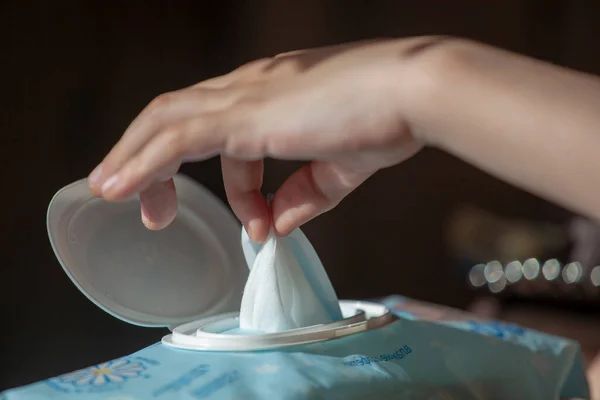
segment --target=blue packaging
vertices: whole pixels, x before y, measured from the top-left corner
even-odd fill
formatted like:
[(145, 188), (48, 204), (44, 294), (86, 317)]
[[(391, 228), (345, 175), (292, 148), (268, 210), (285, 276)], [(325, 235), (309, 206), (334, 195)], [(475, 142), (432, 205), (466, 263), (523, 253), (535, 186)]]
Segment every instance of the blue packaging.
[[(486, 400), (503, 399), (544, 400), (564, 398), (590, 398), (578, 343), (502, 322), (484, 321), (458, 310), (423, 303), (397, 296), (379, 300), (398, 317), (360, 332), (352, 322), (335, 332), (336, 339), (288, 347), (275, 347), (270, 350), (238, 352), (185, 350), (159, 343), (127, 356), (0, 394), (0, 400), (50, 400), (245, 399), (371, 399)], [(240, 247), (240, 226), (223, 203), (191, 179), (177, 174), (175, 181), (179, 202), (179, 215), (170, 227), (160, 232), (150, 232), (139, 222), (139, 201), (108, 203), (91, 195), (85, 181), (78, 181), (60, 190), (50, 203), (47, 220), (49, 238), (58, 260), (67, 275), (86, 297), (108, 313), (128, 323), (150, 327), (170, 327), (175, 332), (184, 326), (239, 310), (244, 285), (258, 248), (243, 233)], [(331, 285), (323, 285), (325, 272), (316, 253), (299, 229), (293, 247), (307, 279), (322, 299), (337, 298)], [(348, 336), (340, 337), (343, 328)]]
[(274, 351), (229, 353), (185, 351), (156, 344), (126, 357), (20, 388), (7, 391), (0, 395), (1, 400), (42, 400), (59, 399), (70, 400), (213, 399), (337, 399), (395, 399), (468, 400), (513, 399), (542, 400), (565, 398), (589, 399), (589, 392), (578, 343), (502, 322), (481, 320), (461, 311), (414, 301), (397, 295), (381, 300), (399, 317), (398, 321), (382, 328), (330, 341)]

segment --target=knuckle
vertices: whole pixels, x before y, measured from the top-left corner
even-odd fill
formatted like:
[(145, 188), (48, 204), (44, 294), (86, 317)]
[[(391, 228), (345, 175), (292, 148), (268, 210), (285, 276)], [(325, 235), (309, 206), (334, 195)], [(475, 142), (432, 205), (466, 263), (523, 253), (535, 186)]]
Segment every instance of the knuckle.
[(171, 92), (167, 92), (160, 95), (154, 98), (150, 103), (148, 107), (148, 110), (152, 113), (156, 112), (156, 111), (165, 107), (172, 103), (174, 95), (175, 94)]
[(251, 90), (246, 93), (238, 98), (236, 103), (236, 107), (237, 111), (241, 113), (246, 115), (254, 113), (263, 106), (266, 101), (264, 97), (255, 90)]
[(259, 109), (266, 106), (271, 97), (268, 92), (268, 83), (261, 81), (256, 81), (245, 85), (244, 89), (239, 91), (239, 95), (235, 106), (246, 112), (255, 112)]
[(251, 135), (248, 134), (247, 131), (238, 131), (234, 134), (227, 135), (225, 146), (225, 151), (228, 156), (245, 159), (246, 160), (252, 160), (261, 158), (262, 154), (262, 149), (259, 140)]
[(127, 180), (131, 182), (139, 182), (142, 178), (145, 165), (144, 160), (140, 157), (138, 157), (127, 163), (123, 168), (121, 172), (122, 176), (126, 177)]
[(262, 68), (268, 65), (273, 61), (273, 57), (262, 57), (264, 58), (257, 59), (250, 62), (243, 67), (252, 70), (259, 68)]
[(273, 62), (273, 57), (266, 57), (260, 59), (254, 60), (243, 65), (237, 68), (234, 72), (236, 75), (241, 76), (255, 75), (261, 72)]
[(409, 135), (405, 134), (406, 129), (400, 128), (398, 129), (383, 130), (379, 134), (370, 136), (370, 145), (369, 147), (381, 149), (385, 149), (389, 148), (394, 149), (400, 148), (406, 145), (410, 141), (412, 140)]
[(290, 57), (294, 57), (300, 55), (305, 51), (303, 50), (291, 50), (293, 51), (288, 51), (280, 53), (279, 53), (272, 58), (276, 59), (282, 59)]
[(247, 160), (254, 160), (261, 159), (265, 154), (265, 150), (264, 141), (257, 128), (256, 124), (252, 118), (248, 116), (248, 118), (239, 119), (232, 127), (231, 133), (227, 134), (224, 146), (224, 150), (226, 155)]
[(298, 144), (296, 140), (284, 140), (277, 136), (269, 135), (266, 139), (265, 152), (270, 155), (286, 157), (292, 156), (297, 148), (298, 148)]
[(254, 135), (249, 134), (245, 127), (238, 125), (236, 130), (226, 136), (224, 149), (227, 156), (246, 159), (253, 158), (256, 154), (254, 149), (256, 146)]
[(225, 151), (227, 155), (246, 158), (255, 159), (262, 157), (265, 153), (264, 138), (270, 130), (269, 123), (260, 117), (268, 106), (268, 100), (256, 90), (252, 90), (247, 94), (236, 101), (235, 105), (222, 113), (218, 117), (226, 128)]
[(169, 157), (167, 158), (172, 159), (177, 158), (185, 149), (185, 129), (181, 126), (171, 126), (162, 133), (161, 138), (160, 145), (163, 151), (167, 153)]

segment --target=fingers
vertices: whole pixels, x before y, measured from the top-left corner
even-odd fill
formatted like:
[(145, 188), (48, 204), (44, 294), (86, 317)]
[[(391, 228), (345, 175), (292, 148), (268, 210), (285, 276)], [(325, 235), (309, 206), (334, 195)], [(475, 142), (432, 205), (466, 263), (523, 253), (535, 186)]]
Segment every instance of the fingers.
[(303, 167), (288, 178), (274, 196), (272, 204), (272, 212), (275, 230), (280, 235), (286, 235), (296, 228), (312, 219), (336, 206), (339, 202), (372, 175), (376, 171), (368, 172), (357, 172), (338, 163), (326, 161), (317, 161)]
[(205, 159), (217, 154), (224, 147), (226, 138), (225, 133), (226, 125), (234, 119), (220, 113), (197, 117), (167, 128), (146, 143), (142, 150), (131, 156), (119, 171), (105, 181), (101, 188), (102, 196), (108, 200), (120, 200), (125, 199), (148, 188), (153, 183), (175, 173), (183, 159), (191, 157), (196, 160)]
[(260, 191), (263, 180), (263, 161), (241, 161), (222, 156), (221, 159), (223, 179), (228, 200), (234, 212), (244, 226), (250, 238), (256, 243), (262, 243), (268, 235), (270, 227), (270, 219), (269, 210), (265, 200)]
[(178, 207), (175, 186), (172, 178), (167, 181), (156, 183), (140, 194), (142, 221), (147, 228), (153, 230), (159, 230), (164, 228), (170, 224), (176, 216)]
[(102, 195), (102, 185), (116, 173), (150, 141), (156, 135), (169, 126), (199, 114), (215, 112), (233, 104), (241, 94), (241, 90), (188, 89), (159, 96), (139, 115), (129, 127), (119, 141), (103, 161), (90, 175), (88, 182), (93, 193), (98, 196)]

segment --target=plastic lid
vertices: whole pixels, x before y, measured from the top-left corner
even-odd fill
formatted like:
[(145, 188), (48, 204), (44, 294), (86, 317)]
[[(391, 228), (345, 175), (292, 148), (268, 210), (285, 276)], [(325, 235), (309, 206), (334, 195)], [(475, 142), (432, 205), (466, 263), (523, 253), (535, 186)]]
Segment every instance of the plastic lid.
[(239, 310), (243, 289), (249, 272), (239, 242), (240, 225), (223, 203), (203, 187), (184, 175), (176, 175), (175, 182), (179, 204), (179, 214), (170, 226), (161, 231), (150, 231), (141, 223), (139, 199), (113, 204), (95, 197), (90, 193), (86, 180), (80, 180), (58, 191), (50, 203), (47, 216), (47, 229), (55, 255), (71, 280), (91, 301), (110, 314), (128, 323), (150, 327), (174, 327), (187, 322), (226, 312)]

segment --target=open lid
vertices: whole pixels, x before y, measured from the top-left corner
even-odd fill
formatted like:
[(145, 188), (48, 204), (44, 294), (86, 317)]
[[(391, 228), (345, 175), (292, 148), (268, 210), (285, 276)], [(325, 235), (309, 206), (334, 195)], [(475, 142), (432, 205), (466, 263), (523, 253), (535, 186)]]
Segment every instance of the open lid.
[(239, 310), (243, 289), (249, 272), (239, 243), (240, 225), (222, 202), (199, 184), (181, 174), (174, 178), (179, 204), (178, 216), (170, 226), (160, 231), (150, 231), (141, 223), (139, 199), (114, 203), (107, 202), (92, 195), (85, 180), (77, 181), (57, 192), (48, 207), (47, 224), (49, 238), (56, 256), (66, 273), (82, 293), (98, 306), (110, 314), (128, 323), (150, 327), (174, 327), (190, 321), (225, 312)]

